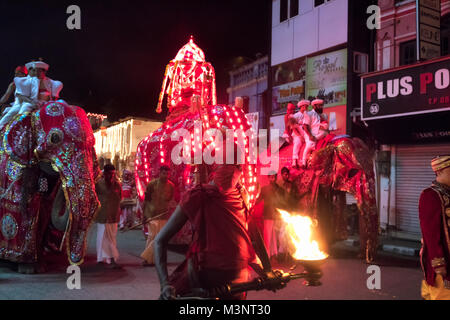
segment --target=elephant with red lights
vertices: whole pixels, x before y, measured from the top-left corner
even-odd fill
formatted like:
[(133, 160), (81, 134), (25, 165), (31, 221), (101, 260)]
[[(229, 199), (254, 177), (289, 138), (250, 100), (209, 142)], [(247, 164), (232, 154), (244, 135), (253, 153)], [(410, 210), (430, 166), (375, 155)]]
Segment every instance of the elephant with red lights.
[(86, 114), (81, 108), (68, 105), (61, 100), (49, 102), (37, 110), (16, 116), (1, 130), (2, 140), (0, 151), (0, 259), (18, 264), (18, 271), (25, 273), (43, 272), (45, 263), (43, 259), (44, 248), (58, 250), (65, 247), (70, 264), (78, 265), (83, 262), (86, 249), (86, 238), (89, 226), (100, 204), (95, 191), (95, 179), (100, 174), (94, 149), (94, 136)]
[[(237, 106), (217, 105), (216, 100), (215, 71), (211, 64), (206, 61), (204, 53), (194, 42), (192, 37), (178, 52), (174, 59), (170, 61), (166, 68), (157, 108), (158, 113), (162, 111), (161, 106), (166, 95), (169, 114), (162, 126), (140, 142), (137, 148), (135, 168), (136, 188), (142, 202), (147, 184), (158, 176), (161, 165), (170, 166), (169, 178), (175, 185), (175, 200), (179, 201), (185, 192), (197, 184), (207, 182), (210, 175), (214, 173), (215, 163), (208, 163), (204, 158), (205, 153), (209, 153), (213, 158), (217, 159), (215, 153), (217, 147), (215, 137), (221, 135), (220, 141), (225, 141), (225, 131), (231, 132), (231, 138), (235, 138), (234, 142), (240, 144), (243, 156), (242, 163), (243, 172), (241, 184), (248, 193), (248, 203), (251, 208), (256, 201), (257, 191), (256, 162), (250, 156), (250, 146), (254, 133), (250, 124), (246, 117), (241, 105)], [(188, 223), (173, 241), (180, 243), (190, 243), (192, 235)], [(171, 208), (166, 218), (171, 214)]]
[[(242, 135), (242, 143), (245, 147), (243, 162), (243, 172), (241, 183), (247, 191), (250, 207), (255, 204), (257, 192), (256, 164), (250, 162), (248, 145), (253, 132), (242, 108), (234, 106), (219, 105), (196, 108), (192, 108), (177, 117), (169, 117), (163, 125), (139, 143), (137, 148), (135, 169), (136, 185), (140, 199), (144, 201), (144, 194), (148, 183), (158, 176), (161, 165), (166, 165), (170, 167), (169, 178), (175, 185), (175, 201), (179, 201), (184, 193), (200, 182), (205, 183), (214, 172), (215, 164), (205, 164), (204, 158), (205, 152), (210, 152), (214, 156), (214, 141), (205, 138), (209, 130), (217, 129), (217, 133), (222, 135), (225, 142), (225, 130), (230, 129), (232, 133)], [(191, 242), (191, 230), (186, 226), (173, 240), (174, 243), (181, 243), (185, 244)], [(201, 150), (200, 154), (202, 165), (196, 164), (196, 150)], [(190, 161), (180, 161), (187, 154)], [(186, 132), (185, 136), (175, 136), (181, 132)], [(190, 149), (185, 153), (186, 147)], [(168, 217), (172, 212), (168, 212)]]

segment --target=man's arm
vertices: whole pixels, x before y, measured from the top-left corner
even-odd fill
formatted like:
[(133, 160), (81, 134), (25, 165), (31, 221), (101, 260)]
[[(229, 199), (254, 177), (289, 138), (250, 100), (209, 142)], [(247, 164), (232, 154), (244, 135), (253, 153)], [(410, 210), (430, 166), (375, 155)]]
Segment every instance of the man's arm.
[(177, 207), (169, 219), (167, 223), (161, 230), (156, 237), (154, 241), (154, 253), (155, 265), (159, 279), (161, 288), (161, 298), (166, 300), (169, 299), (174, 299), (176, 294), (175, 290), (170, 284), (168, 279), (167, 262), (167, 246), (171, 238), (181, 229), (188, 219), (186, 215), (183, 212), (180, 206)]
[(423, 191), (419, 200), (419, 216), (423, 239), (427, 249), (432, 266), (435, 272), (444, 276), (446, 275), (446, 262), (444, 256), (444, 252), (441, 241), (442, 219), (442, 210), (440, 198), (434, 190), (428, 189)]
[(0, 104), (3, 104), (7, 102), (15, 90), (15, 88), (14, 83), (11, 83), (8, 87), (7, 91), (5, 93), (0, 100)]
[(37, 102), (28, 97), (21, 94), (16, 94), (17, 97), (21, 100), (27, 102), (31, 104), (35, 104)]

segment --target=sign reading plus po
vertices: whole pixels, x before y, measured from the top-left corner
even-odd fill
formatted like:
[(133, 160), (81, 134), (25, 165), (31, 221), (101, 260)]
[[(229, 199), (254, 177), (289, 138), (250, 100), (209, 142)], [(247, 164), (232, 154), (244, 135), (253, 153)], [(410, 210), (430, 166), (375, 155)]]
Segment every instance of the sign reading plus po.
[(450, 57), (422, 63), (411, 66), (398, 68), (364, 75), (361, 79), (361, 96), (362, 120), (368, 120), (396, 117), (442, 111), (450, 110)]

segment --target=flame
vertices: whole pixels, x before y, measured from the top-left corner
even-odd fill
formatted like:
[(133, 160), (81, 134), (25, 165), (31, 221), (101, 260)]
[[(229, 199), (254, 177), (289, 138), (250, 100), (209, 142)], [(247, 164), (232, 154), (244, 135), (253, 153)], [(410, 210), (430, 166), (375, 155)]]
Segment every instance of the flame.
[(292, 215), (286, 211), (279, 209), (277, 209), (286, 224), (286, 230), (291, 240), (292, 244), (295, 248), (295, 252), (291, 256), (297, 260), (321, 260), (327, 258), (328, 254), (322, 252), (319, 248), (318, 242), (311, 239), (312, 237), (312, 229), (313, 223), (312, 219), (306, 216), (296, 215)]

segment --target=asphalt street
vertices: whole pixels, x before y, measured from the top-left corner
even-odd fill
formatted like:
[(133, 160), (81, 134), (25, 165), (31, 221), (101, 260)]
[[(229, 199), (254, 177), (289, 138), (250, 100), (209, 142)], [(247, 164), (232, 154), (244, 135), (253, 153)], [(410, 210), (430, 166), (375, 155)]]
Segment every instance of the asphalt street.
[[(81, 289), (68, 289), (67, 280), (72, 274), (66, 273), (67, 264), (65, 259), (52, 259), (48, 266), (48, 272), (44, 274), (28, 275), (18, 274), (11, 265), (4, 263), (0, 264), (0, 299), (51, 300), (100, 300), (107, 299), (128, 300), (157, 299), (159, 294), (159, 281), (154, 267), (143, 267), (139, 256), (145, 245), (145, 240), (142, 232), (136, 230), (118, 234), (119, 263), (123, 269), (114, 270), (97, 264), (95, 248), (96, 227), (94, 224), (88, 235), (88, 250), (85, 262), (81, 267)], [(317, 287), (304, 286), (303, 280), (292, 280), (285, 288), (274, 293), (266, 290), (248, 292), (248, 299), (255, 300), (413, 300), (420, 300), (420, 286), (422, 275), (418, 259), (387, 254), (381, 254), (374, 264), (380, 267), (380, 289), (368, 289), (367, 280), (372, 274), (367, 271), (368, 265), (356, 257), (357, 253), (355, 248), (347, 247), (342, 243), (336, 246), (322, 268), (323, 272), (322, 285)], [(169, 252), (169, 273), (184, 259), (181, 253)], [(275, 264), (274, 267), (287, 271), (291, 265), (285, 264)]]

